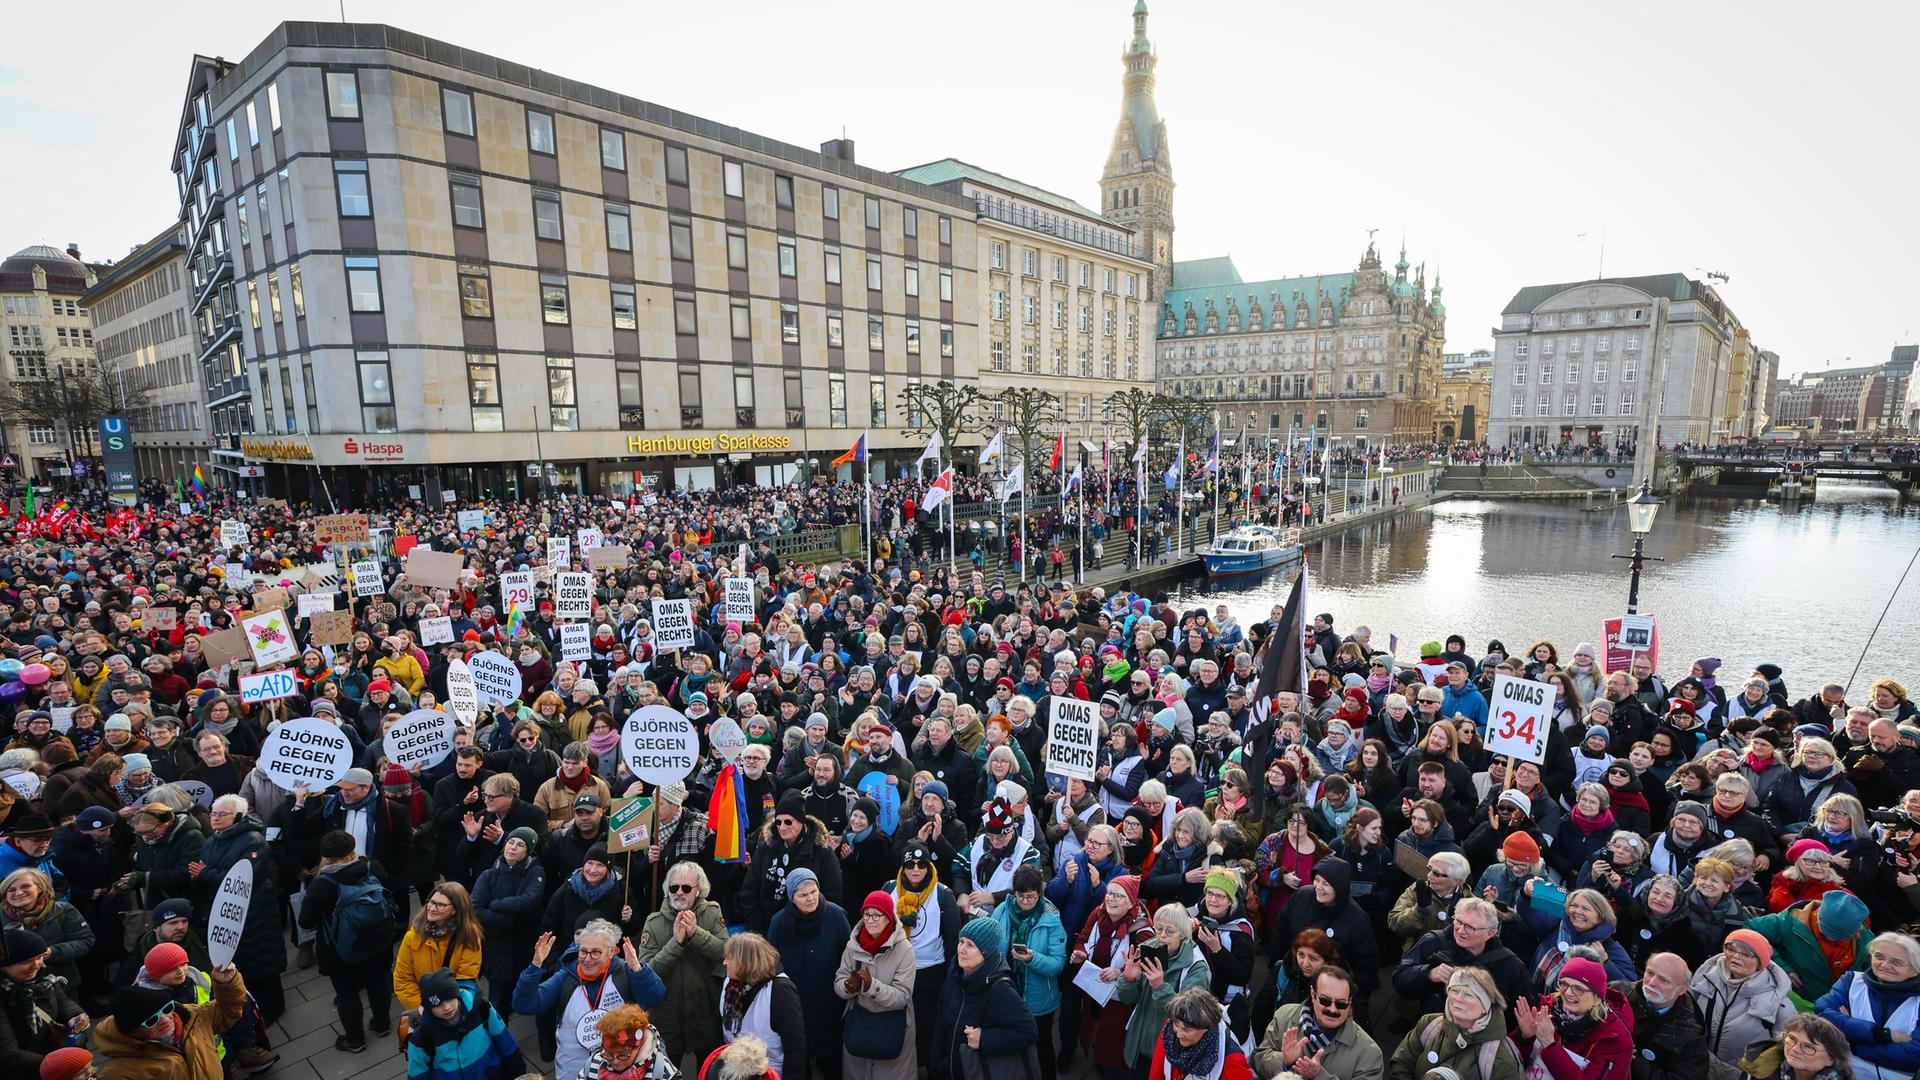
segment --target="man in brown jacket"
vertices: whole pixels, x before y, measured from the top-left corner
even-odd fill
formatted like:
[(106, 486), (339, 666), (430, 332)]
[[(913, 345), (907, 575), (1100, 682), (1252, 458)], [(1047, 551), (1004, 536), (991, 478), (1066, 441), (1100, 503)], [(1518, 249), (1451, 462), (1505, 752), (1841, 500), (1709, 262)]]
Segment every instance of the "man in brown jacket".
[(101, 1021), (95, 1030), (95, 1051), (109, 1059), (100, 1071), (101, 1080), (219, 1080), (223, 1070), (216, 1048), (216, 1036), (237, 1022), (245, 1003), (246, 987), (237, 969), (230, 963), (211, 971), (213, 1000), (197, 1005), (178, 1004), (164, 991), (126, 985), (116, 990), (112, 999), (113, 1015)]

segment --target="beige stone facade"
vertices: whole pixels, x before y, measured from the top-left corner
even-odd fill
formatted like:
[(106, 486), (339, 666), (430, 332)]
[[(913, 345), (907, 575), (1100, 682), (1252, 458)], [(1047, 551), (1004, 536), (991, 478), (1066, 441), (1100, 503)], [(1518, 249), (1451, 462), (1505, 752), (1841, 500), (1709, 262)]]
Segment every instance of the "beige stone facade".
[[(13, 401), (24, 384), (80, 376), (91, 378), (98, 366), (93, 325), (82, 298), (95, 279), (95, 269), (80, 261), (74, 253), (37, 245), (23, 250), (0, 263), (0, 346), (5, 348), (5, 363), (0, 366), (0, 396)], [(49, 419), (48, 423), (5, 423), (4, 454), (13, 461), (11, 476), (45, 483), (65, 474), (70, 457), (89, 454), (88, 434)]]
[(174, 225), (107, 269), (82, 299), (92, 318), (97, 354), (112, 386), (124, 387), (138, 406), (127, 410), (140, 478), (157, 480), (170, 492), (190, 477), (196, 465), (210, 466), (205, 387), (191, 312), (191, 277), (178, 227)]

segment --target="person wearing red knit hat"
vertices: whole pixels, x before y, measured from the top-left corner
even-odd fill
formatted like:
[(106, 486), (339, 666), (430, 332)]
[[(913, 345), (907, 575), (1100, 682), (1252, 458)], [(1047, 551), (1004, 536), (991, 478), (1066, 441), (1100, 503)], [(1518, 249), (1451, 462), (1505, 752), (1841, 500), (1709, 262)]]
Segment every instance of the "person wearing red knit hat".
[(1803, 900), (1818, 899), (1830, 891), (1846, 889), (1834, 869), (1831, 849), (1819, 839), (1805, 838), (1794, 842), (1787, 850), (1784, 869), (1773, 878), (1767, 905), (1768, 912), (1780, 912)]
[(93, 1080), (98, 1074), (93, 1064), (94, 1060), (92, 1053), (83, 1047), (71, 1046), (59, 1048), (41, 1059), (39, 1071), (40, 1080)]
[[(187, 950), (180, 944), (164, 941), (148, 949), (133, 985), (167, 994), (179, 1005), (204, 1005), (213, 998), (213, 981), (206, 971), (193, 966)], [(223, 1043), (221, 1051), (238, 1076), (257, 1073), (270, 1067), (280, 1059), (249, 1009), (233, 1027), (217, 1032)]]
[(1609, 988), (1605, 968), (1597, 961), (1575, 955), (1563, 964), (1553, 986), (1533, 1004), (1523, 999), (1516, 1002), (1514, 1040), (1525, 1060), (1531, 1054), (1553, 1080), (1593, 1080), (1630, 1073), (1634, 1055), (1631, 1009), (1623, 992)]

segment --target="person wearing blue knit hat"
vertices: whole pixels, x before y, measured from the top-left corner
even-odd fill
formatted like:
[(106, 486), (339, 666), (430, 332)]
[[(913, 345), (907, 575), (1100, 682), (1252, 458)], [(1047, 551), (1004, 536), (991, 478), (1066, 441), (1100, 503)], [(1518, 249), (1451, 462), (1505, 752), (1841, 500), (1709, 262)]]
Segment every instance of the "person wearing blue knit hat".
[(1779, 912), (1756, 917), (1748, 922), (1747, 928), (1763, 936), (1774, 947), (1774, 961), (1795, 980), (1795, 995), (1810, 1004), (1827, 992), (1845, 971), (1866, 969), (1874, 932), (1866, 927), (1869, 906), (1851, 892), (1835, 889), (1816, 899), (1800, 901)]
[(1038, 1046), (1039, 1027), (1014, 985), (1005, 959), (1006, 933), (1000, 923), (990, 917), (973, 918), (961, 928), (955, 956), (957, 967), (943, 989), (928, 1067), (934, 1076), (1041, 1076)]

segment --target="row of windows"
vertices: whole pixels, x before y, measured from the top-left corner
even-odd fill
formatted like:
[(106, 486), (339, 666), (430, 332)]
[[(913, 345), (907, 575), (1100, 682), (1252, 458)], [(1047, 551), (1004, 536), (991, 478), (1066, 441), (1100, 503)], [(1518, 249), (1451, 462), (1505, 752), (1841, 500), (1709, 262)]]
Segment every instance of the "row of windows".
[(1564, 321), (1559, 313), (1544, 313), (1538, 316), (1538, 326), (1543, 329), (1556, 329), (1564, 322), (1565, 327), (1578, 328), (1590, 325), (1612, 325), (1617, 322), (1640, 322), (1644, 320), (1644, 307), (1632, 307), (1617, 309), (1601, 309), (1590, 313), (1586, 311), (1572, 311), (1565, 314)]
[[(1564, 375), (1564, 382), (1571, 384), (1581, 382), (1581, 368), (1579, 362), (1569, 362)], [(1609, 366), (1604, 363), (1596, 363), (1593, 368), (1593, 382), (1598, 383), (1608, 382)], [(1555, 375), (1554, 367), (1543, 366), (1538, 373), (1538, 384), (1543, 386), (1553, 384)], [(1638, 368), (1629, 364), (1621, 368), (1621, 381), (1631, 384), (1637, 382)], [(1525, 385), (1528, 381), (1528, 369), (1517, 365), (1513, 370), (1512, 382), (1516, 385)]]
[[(1593, 339), (1595, 355), (1607, 355), (1612, 351), (1612, 334), (1600, 334)], [(1640, 336), (1636, 334), (1622, 336), (1622, 349), (1628, 353), (1637, 353), (1640, 348)], [(1585, 338), (1568, 338), (1567, 353), (1572, 356), (1582, 355), (1584, 348)], [(1553, 338), (1542, 338), (1540, 352), (1543, 357), (1555, 356), (1558, 342)], [(1516, 342), (1515, 355), (1521, 358), (1529, 356), (1531, 349), (1531, 340), (1525, 339)]]
[[(990, 346), (990, 365), (995, 372), (1011, 371), (1009, 342), (995, 339)], [(1022, 363), (1025, 374), (1042, 374), (1038, 346), (1031, 344), (1022, 345)], [(1065, 350), (1055, 346), (1051, 352), (1051, 366), (1048, 373), (1059, 376), (1071, 375)], [(1101, 377), (1108, 380), (1117, 379), (1118, 360), (1110, 349), (1102, 357), (1100, 363)], [(1079, 376), (1087, 378), (1094, 377), (1095, 363), (1091, 349), (1082, 349), (1078, 357)], [(1128, 355), (1126, 362), (1126, 379), (1136, 381), (1138, 366), (1136, 356)]]
[[(1636, 396), (1634, 390), (1624, 390), (1619, 397), (1619, 415), (1632, 415), (1636, 408)], [(1607, 415), (1609, 407), (1608, 396), (1603, 392), (1595, 391), (1589, 412), (1600, 415)], [(1552, 416), (1553, 405), (1544, 393), (1537, 401), (1535, 414), (1539, 416)], [(1564, 416), (1578, 416), (1578, 400), (1568, 396), (1560, 405)], [(1516, 396), (1511, 403), (1511, 415), (1518, 418), (1525, 415), (1526, 401)]]
[[(1003, 290), (994, 290), (990, 296), (990, 316), (994, 322), (1007, 322), (1009, 317), (1008, 294)], [(1022, 296), (1022, 322), (1026, 325), (1038, 325), (1040, 301), (1036, 296)], [(1051, 302), (1051, 327), (1057, 330), (1067, 329), (1067, 301), (1056, 300)], [(1080, 304), (1078, 308), (1077, 329), (1084, 334), (1093, 332), (1094, 308), (1089, 304)], [(1118, 312), (1110, 307), (1101, 311), (1101, 333), (1112, 337), (1118, 330)], [(1130, 311), (1125, 319), (1125, 336), (1131, 339), (1137, 336), (1138, 316)]]
[[(38, 297), (31, 295), (18, 295), (3, 297), (5, 314), (12, 316), (36, 316), (40, 314)], [(89, 314), (88, 309), (80, 306), (77, 301), (55, 297), (49, 297), (50, 314), (54, 316), (85, 317)]]
[[(1100, 271), (1102, 292), (1113, 294), (1117, 285), (1124, 287), (1124, 296), (1131, 298), (1138, 295), (1138, 274), (1130, 272), (1123, 274), (1111, 267), (1102, 267)], [(1043, 257), (1039, 249), (1021, 248), (1023, 276), (1037, 278)], [(1050, 257), (1050, 279), (1057, 283), (1067, 283), (1069, 271), (1069, 261), (1066, 256), (1057, 254)], [(990, 268), (994, 270), (1007, 270), (1007, 245), (999, 240), (990, 244)], [(1089, 262), (1078, 262), (1073, 265), (1077, 270), (1077, 286), (1083, 289), (1092, 289), (1095, 266)]]

